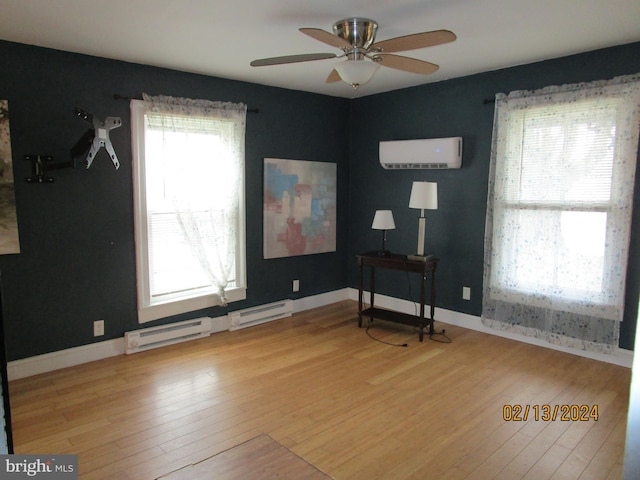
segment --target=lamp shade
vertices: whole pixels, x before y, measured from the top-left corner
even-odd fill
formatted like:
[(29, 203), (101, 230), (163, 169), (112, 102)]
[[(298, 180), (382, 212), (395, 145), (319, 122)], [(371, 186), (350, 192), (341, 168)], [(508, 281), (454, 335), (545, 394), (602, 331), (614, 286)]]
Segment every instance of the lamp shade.
[(433, 182), (413, 182), (409, 204), (410, 208), (435, 210), (438, 208), (437, 187), (437, 183)]
[(335, 65), (335, 69), (339, 74), (341, 79), (355, 88), (368, 82), (379, 68), (379, 64), (372, 61), (358, 60), (352, 60), (350, 59)]
[(395, 229), (395, 225), (393, 215), (391, 210), (377, 210), (375, 213), (371, 229), (382, 230), (390, 230)]

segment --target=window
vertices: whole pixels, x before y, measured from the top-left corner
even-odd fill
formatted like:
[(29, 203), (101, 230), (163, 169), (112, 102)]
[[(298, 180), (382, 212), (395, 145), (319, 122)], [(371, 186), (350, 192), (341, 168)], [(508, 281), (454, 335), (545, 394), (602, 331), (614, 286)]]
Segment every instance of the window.
[(144, 101), (135, 100), (131, 102), (134, 169), (135, 230), (136, 244), (139, 322), (143, 322), (176, 314), (214, 306), (245, 298), (244, 153), (245, 106), (165, 97), (150, 97), (145, 95)]
[(553, 87), (537, 92), (515, 92), (497, 99), (487, 219), (483, 308), (483, 322), (493, 327), (536, 336), (568, 346), (604, 351), (617, 346), (619, 323), (622, 319), (639, 123), (640, 89), (637, 81), (628, 82), (618, 79), (609, 83)]

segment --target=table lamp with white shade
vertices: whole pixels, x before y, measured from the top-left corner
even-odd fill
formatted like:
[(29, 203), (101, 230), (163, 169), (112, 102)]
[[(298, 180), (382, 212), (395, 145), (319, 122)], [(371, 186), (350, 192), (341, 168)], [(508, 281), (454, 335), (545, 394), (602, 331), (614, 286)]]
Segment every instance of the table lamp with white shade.
[(379, 256), (390, 256), (390, 251), (386, 249), (386, 231), (389, 230), (395, 229), (395, 224), (392, 212), (391, 210), (377, 210), (375, 213), (371, 229), (382, 230), (382, 249), (378, 253)]
[(409, 259), (420, 260), (426, 261), (426, 256), (424, 255), (425, 229), (426, 222), (424, 214), (424, 210), (437, 210), (438, 206), (437, 189), (437, 183), (433, 182), (417, 181), (413, 182), (409, 204), (409, 208), (415, 208), (421, 210), (418, 227), (417, 255), (408, 255)]

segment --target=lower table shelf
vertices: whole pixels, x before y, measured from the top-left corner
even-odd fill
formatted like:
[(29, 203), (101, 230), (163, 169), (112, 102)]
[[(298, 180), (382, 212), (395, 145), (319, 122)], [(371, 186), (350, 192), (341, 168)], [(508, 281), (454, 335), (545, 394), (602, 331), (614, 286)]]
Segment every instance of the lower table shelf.
[(431, 319), (421, 318), (417, 316), (404, 313), (375, 307), (370, 307), (359, 312), (358, 321), (358, 326), (361, 327), (363, 317), (373, 318), (385, 321), (412, 326), (415, 326), (419, 328), (419, 341), (423, 341), (424, 331), (425, 326), (429, 326), (431, 331), (433, 327), (433, 323)]
[[(424, 261), (411, 258), (405, 255), (397, 254), (380, 255), (379, 252), (368, 252), (357, 256), (359, 268), (358, 321), (358, 326), (362, 327), (362, 317), (368, 317), (408, 325), (419, 327), (419, 341), (423, 340), (425, 326), (429, 328), (428, 332), (430, 336), (434, 334), (435, 290), (435, 275), (438, 259), (432, 256), (425, 257)], [(375, 274), (376, 268), (405, 271), (419, 274), (421, 279), (419, 315), (412, 315), (396, 311), (378, 308), (374, 307), (375, 287)], [(364, 309), (364, 269), (366, 265), (370, 268), (370, 297), (369, 308)], [(429, 315), (425, 312), (427, 277), (430, 273), (431, 279)]]

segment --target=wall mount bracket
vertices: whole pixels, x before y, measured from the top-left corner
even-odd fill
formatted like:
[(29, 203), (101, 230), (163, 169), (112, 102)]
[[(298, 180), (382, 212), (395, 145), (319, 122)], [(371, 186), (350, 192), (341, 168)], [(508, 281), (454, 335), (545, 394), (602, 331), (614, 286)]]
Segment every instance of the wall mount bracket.
[(31, 183), (50, 183), (54, 182), (54, 178), (47, 175), (47, 171), (64, 168), (75, 167), (74, 162), (73, 161), (61, 162), (53, 162), (53, 156), (49, 155), (28, 154), (24, 156), (24, 160), (32, 162), (32, 166), (33, 176), (25, 178), (26, 182)]
[(93, 131), (89, 130), (72, 149), (73, 156), (79, 155), (84, 145), (89, 142), (90, 133), (93, 137), (89, 146), (86, 158), (86, 168), (89, 169), (98, 151), (103, 147), (108, 153), (115, 168), (119, 170), (120, 164), (109, 137), (110, 131), (121, 126), (123, 121), (118, 117), (107, 117), (103, 122), (96, 118), (91, 114), (77, 107), (75, 109), (75, 114), (93, 125)]

